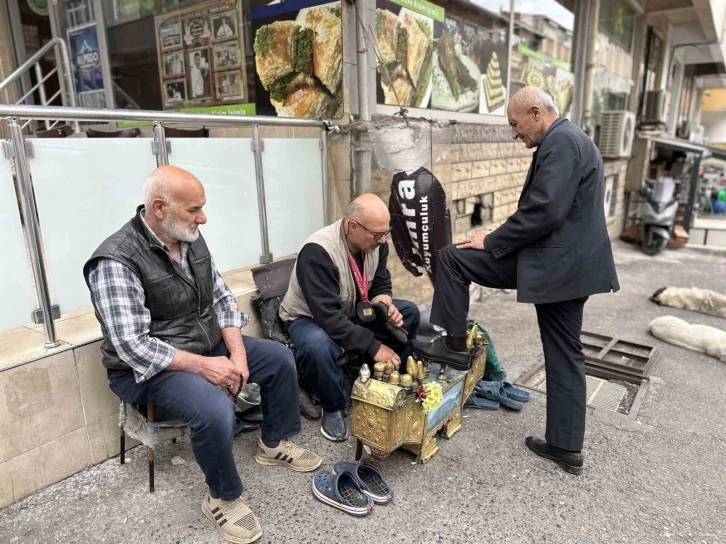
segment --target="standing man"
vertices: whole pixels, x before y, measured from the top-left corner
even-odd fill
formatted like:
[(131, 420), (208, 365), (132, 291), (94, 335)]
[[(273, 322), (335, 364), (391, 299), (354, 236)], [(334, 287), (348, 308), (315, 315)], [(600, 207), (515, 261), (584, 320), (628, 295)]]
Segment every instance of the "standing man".
[(143, 186), (144, 202), (130, 221), (101, 244), (84, 266), (84, 274), (103, 336), (101, 351), (112, 389), (123, 401), (134, 404), (151, 403), (190, 425), (193, 454), (205, 477), (209, 490), (202, 502), (202, 511), (227, 541), (242, 544), (253, 542), (263, 534), (259, 522), (242, 498), (243, 487), (232, 452), (235, 404), (224, 390), (234, 394), (248, 381), (261, 385), (263, 423), (255, 460), (261, 465), (281, 465), (300, 472), (314, 471), (322, 462), (321, 457), (287, 440), (301, 431), (297, 399), (297, 378), (294, 360), (288, 348), (276, 342), (240, 335), (249, 318), (239, 313), (235, 298), (221, 278), (198, 227), (207, 221), (203, 208), (206, 201), (203, 185), (190, 173), (172, 166), (162, 166), (153, 172)]
[[(416, 338), (420, 316), (417, 306), (409, 301), (392, 299), (392, 282), (387, 266), (388, 250), (386, 239), (390, 232), (390, 215), (384, 202), (374, 194), (363, 194), (350, 204), (343, 219), (314, 233), (305, 243), (298, 256), (288, 289), (280, 308), (280, 315), (297, 350), (296, 355), (305, 386), (314, 390), (323, 408), (321, 432), (330, 441), (344, 441), (349, 437), (344, 415), (347, 395), (337, 361), (343, 350), (365, 354), (376, 362), (391, 363), (397, 368), (408, 352), (407, 346), (396, 339), (386, 327), (385, 320), (394, 326), (406, 328), (409, 338)], [(375, 310), (383, 314), (376, 321)]]
[(521, 141), (529, 148), (536, 148), (517, 211), (501, 226), (484, 237), (468, 240), (455, 247), (449, 245), (440, 252), (431, 321), (448, 332), (427, 344), (413, 341), (411, 348), (421, 356), (446, 363), (455, 369), (466, 370), (470, 365), (466, 344), (469, 284), (473, 282), (490, 288), (517, 289), (519, 302), (535, 303), (544, 352), (547, 377), (547, 423), (545, 439), (528, 436), (525, 443), (536, 454), (555, 461), (567, 472), (580, 475), (583, 465), (582, 447), (584, 439), (586, 404), (584, 359), (580, 337), (585, 303), (590, 295), (620, 290), (605, 221), (603, 163), (598, 149), (581, 129), (558, 115), (552, 97), (537, 87), (525, 87), (512, 97), (507, 112), (513, 138)]

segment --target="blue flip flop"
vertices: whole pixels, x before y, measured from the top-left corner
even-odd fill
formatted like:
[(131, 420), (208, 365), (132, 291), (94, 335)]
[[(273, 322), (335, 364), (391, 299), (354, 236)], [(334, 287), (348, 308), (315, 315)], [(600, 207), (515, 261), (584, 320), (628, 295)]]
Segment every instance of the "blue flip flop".
[(356, 476), (346, 471), (339, 474), (332, 474), (326, 471), (317, 471), (312, 483), (312, 491), (315, 498), (320, 501), (355, 517), (363, 517), (368, 515), (373, 507), (373, 500), (363, 492), (359, 485)]
[(465, 408), (472, 408), (486, 410), (499, 410), (500, 402), (492, 400), (476, 394), (476, 391), (474, 391), (465, 402), (464, 405)]
[(475, 392), (486, 399), (497, 401), (502, 405), (510, 409), (518, 411), (523, 410), (523, 404), (508, 397), (504, 387), (501, 382), (494, 382), (480, 381), (475, 388)]
[(334, 474), (339, 474), (346, 471), (354, 475), (357, 479), (360, 487), (363, 493), (372, 499), (375, 504), (386, 504), (392, 501), (393, 497), (393, 488), (385, 479), (379, 469), (370, 463), (350, 461), (340, 461), (334, 465)]
[(509, 382), (504, 381), (501, 382), (508, 397), (516, 401), (524, 403), (529, 402), (531, 397), (529, 392), (515, 387)]

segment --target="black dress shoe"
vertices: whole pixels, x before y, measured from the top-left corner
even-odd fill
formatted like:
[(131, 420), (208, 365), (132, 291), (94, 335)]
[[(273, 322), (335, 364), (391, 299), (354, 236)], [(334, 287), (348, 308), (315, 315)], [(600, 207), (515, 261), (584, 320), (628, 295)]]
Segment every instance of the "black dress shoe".
[(582, 453), (570, 452), (550, 445), (544, 440), (540, 438), (529, 436), (525, 441), (529, 449), (539, 456), (557, 462), (562, 469), (567, 472), (574, 475), (580, 475), (583, 468), (583, 457)]
[(321, 433), (326, 438), (334, 442), (340, 442), (345, 441), (348, 437), (348, 431), (343, 412), (343, 410), (339, 410), (330, 412), (323, 410), (322, 417)]
[(414, 353), (432, 362), (445, 364), (455, 370), (462, 371), (468, 371), (471, 366), (471, 358), (467, 351), (460, 352), (451, 350), (447, 347), (443, 336), (439, 336), (430, 342), (423, 342), (416, 340), (412, 340), (409, 344)]

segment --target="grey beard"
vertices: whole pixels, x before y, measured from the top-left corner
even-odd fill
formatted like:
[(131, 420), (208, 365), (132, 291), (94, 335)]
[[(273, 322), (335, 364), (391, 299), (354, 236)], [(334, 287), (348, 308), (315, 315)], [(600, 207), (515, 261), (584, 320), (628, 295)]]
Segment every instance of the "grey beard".
[(199, 236), (199, 230), (197, 226), (193, 231), (181, 224), (177, 216), (171, 216), (166, 220), (161, 225), (165, 232), (167, 238), (177, 241), (191, 243), (197, 240)]

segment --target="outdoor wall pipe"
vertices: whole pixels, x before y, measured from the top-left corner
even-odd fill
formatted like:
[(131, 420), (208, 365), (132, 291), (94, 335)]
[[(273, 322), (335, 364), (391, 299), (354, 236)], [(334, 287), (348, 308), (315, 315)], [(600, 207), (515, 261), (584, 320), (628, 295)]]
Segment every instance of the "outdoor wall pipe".
[(61, 343), (57, 340), (52, 310), (52, 304), (40, 237), (40, 229), (36, 204), (22, 129), (18, 119), (14, 117), (8, 127), (13, 148), (14, 155), (13, 162), (14, 163), (21, 203), (21, 207), (26, 229), (33, 276), (39, 304), (43, 314), (43, 325), (45, 336), (45, 348), (55, 348)]
[(589, 31), (587, 53), (587, 63), (585, 71), (585, 76), (583, 96), (584, 101), (583, 114), (583, 127), (585, 131), (590, 137), (594, 137), (594, 127), (591, 126), (593, 97), (593, 87), (595, 60), (595, 50), (598, 33), (598, 25), (601, 0), (592, 0), (590, 3), (590, 8)]
[[(366, 40), (365, 22), (368, 16), (368, 11), (365, 7), (365, 3), (359, 0), (352, 5), (356, 18), (357, 84), (358, 106), (358, 120), (366, 122), (371, 120), (369, 104), (369, 82), (368, 47)], [(353, 197), (370, 192), (371, 188), (371, 170), (372, 148), (368, 129), (353, 132), (354, 159), (353, 170)]]

